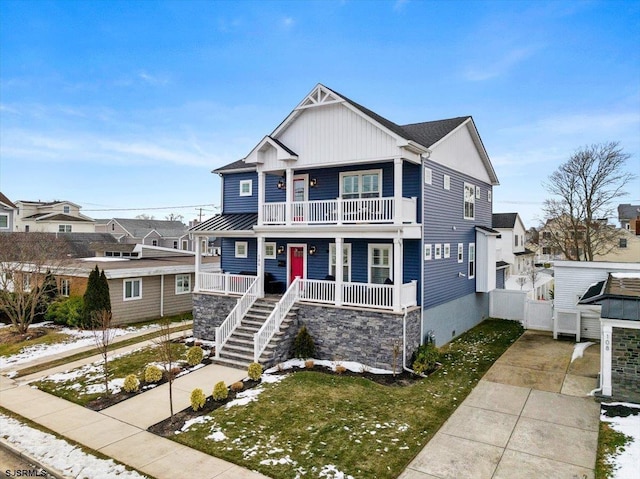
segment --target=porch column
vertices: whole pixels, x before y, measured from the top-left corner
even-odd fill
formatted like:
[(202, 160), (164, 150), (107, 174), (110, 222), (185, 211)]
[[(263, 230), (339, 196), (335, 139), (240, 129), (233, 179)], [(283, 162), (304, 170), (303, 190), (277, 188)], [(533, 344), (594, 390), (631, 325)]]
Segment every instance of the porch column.
[(394, 158), (394, 163), (394, 224), (402, 224), (402, 217), (403, 219), (402, 210), (402, 200), (403, 196), (402, 185), (402, 167), (403, 163), (401, 158)]
[(293, 171), (291, 168), (287, 168), (285, 174), (286, 178), (286, 224), (290, 225), (292, 221), (292, 212), (293, 190)]
[(258, 175), (258, 186), (257, 184), (258, 190), (258, 225), (263, 225), (263, 210), (265, 202), (265, 186), (266, 182), (265, 173), (259, 170)]
[(264, 243), (264, 239), (262, 236), (258, 236), (257, 239), (257, 277), (259, 278), (257, 286), (258, 290), (258, 297), (260, 298), (264, 297), (264, 263), (263, 259)]
[(396, 313), (401, 311), (401, 292), (403, 280), (403, 272), (402, 265), (403, 261), (402, 254), (402, 238), (395, 238), (393, 242), (393, 309)]
[(200, 292), (200, 280), (201, 258), (201, 244), (200, 237), (196, 236), (194, 237), (195, 247), (195, 275), (194, 288), (194, 292)]
[(601, 350), (602, 354), (601, 359), (601, 380), (602, 394), (606, 396), (612, 396), (612, 376), (611, 372), (612, 362), (612, 326), (601, 320)]
[(336, 260), (335, 289), (335, 306), (342, 306), (342, 286), (344, 281), (343, 272), (343, 237), (336, 237), (335, 240)]

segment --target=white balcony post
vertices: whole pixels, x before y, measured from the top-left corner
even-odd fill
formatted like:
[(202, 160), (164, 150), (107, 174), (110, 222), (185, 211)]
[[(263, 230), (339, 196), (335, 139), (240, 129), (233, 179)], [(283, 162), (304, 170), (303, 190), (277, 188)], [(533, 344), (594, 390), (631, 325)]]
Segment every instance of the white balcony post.
[(200, 281), (201, 259), (201, 243), (200, 239), (196, 235), (195, 240), (195, 273), (194, 292), (200, 292)]
[(393, 308), (394, 312), (401, 312), (401, 291), (403, 282), (402, 255), (402, 239), (396, 237), (393, 242)]
[(601, 343), (603, 346), (603, 354), (601, 358), (601, 381), (600, 385), (602, 389), (602, 394), (605, 396), (612, 396), (612, 376), (611, 372), (612, 360), (612, 326), (609, 324), (604, 324), (601, 320)]
[(401, 158), (395, 158), (394, 161), (394, 224), (402, 224), (403, 220), (402, 213), (402, 200), (403, 196), (402, 185), (402, 171), (403, 163)]
[(335, 239), (336, 264), (335, 277), (335, 306), (342, 306), (342, 286), (344, 281), (343, 274), (343, 238), (337, 236)]
[(224, 294), (227, 295), (229, 294), (230, 288), (230, 282), (231, 284), (230, 277), (230, 273), (228, 272), (226, 272), (224, 276)]
[(337, 199), (337, 225), (341, 225), (343, 221), (343, 200), (341, 196), (340, 195)]
[(289, 225), (292, 223), (292, 213), (293, 191), (293, 172), (290, 168), (286, 170), (286, 224)]
[(265, 200), (265, 183), (266, 185), (265, 177), (265, 173), (259, 170), (258, 175), (258, 225), (263, 225), (263, 221)]
[(261, 236), (257, 236), (257, 277), (259, 278), (258, 282), (256, 286), (257, 290), (257, 298), (264, 298), (264, 263), (263, 259), (264, 243), (264, 238)]

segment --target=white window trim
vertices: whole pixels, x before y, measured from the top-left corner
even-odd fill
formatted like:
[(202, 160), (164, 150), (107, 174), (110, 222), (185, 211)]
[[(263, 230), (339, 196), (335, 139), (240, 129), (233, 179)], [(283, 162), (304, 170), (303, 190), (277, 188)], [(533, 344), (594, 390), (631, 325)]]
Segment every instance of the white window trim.
[(434, 259), (441, 259), (442, 257), (442, 245), (440, 244), (435, 244), (434, 251)]
[[(265, 242), (264, 245), (264, 251), (263, 253), (264, 259), (276, 259), (277, 257), (277, 243), (275, 242)], [(272, 254), (268, 254), (267, 251), (268, 248), (273, 248), (273, 250)]]
[(188, 248), (188, 240), (182, 240), (181, 245), (182, 243), (182, 250), (187, 250)]
[[(343, 251), (347, 250), (347, 264), (342, 266), (348, 266), (348, 278), (343, 277), (343, 282), (351, 282), (352, 264), (352, 254), (351, 243), (343, 243)], [(337, 271), (337, 265), (332, 264), (332, 257), (336, 256), (336, 264), (338, 259), (335, 253), (336, 245), (335, 243), (329, 243), (328, 274), (331, 274), (331, 267), (336, 266), (336, 273)]]
[[(142, 278), (128, 278), (123, 280), (123, 301), (131, 301), (138, 300), (142, 299)], [(139, 295), (137, 296), (133, 296), (129, 298), (126, 297), (126, 285), (128, 282), (132, 283), (132, 295), (133, 293), (133, 283), (138, 281), (139, 285)]]
[(9, 229), (9, 218), (8, 214), (0, 214), (0, 218), (6, 218), (6, 226), (0, 226), (0, 229)]
[(464, 247), (463, 243), (458, 243), (457, 248), (457, 262), (459, 263), (463, 263), (463, 257)]
[(481, 188), (479, 186), (475, 186), (475, 197), (476, 199), (480, 199), (481, 197)]
[(492, 202), (492, 191), (490, 188), (487, 193), (487, 198), (488, 202)]
[(427, 261), (432, 260), (432, 245), (430, 244), (425, 244), (424, 247), (424, 259)]
[(450, 190), (450, 176), (445, 174), (443, 177), (443, 188), (446, 190)]
[(432, 183), (432, 170), (429, 168), (425, 167), (424, 170), (424, 183), (427, 184), (431, 185)]
[[(235, 257), (238, 258), (247, 258), (248, 256), (248, 242), (246, 241), (236, 241), (235, 244)], [(239, 247), (241, 247), (244, 246), (244, 253), (240, 253), (239, 251)]]
[[(65, 297), (69, 297), (70, 295), (70, 291), (71, 287), (69, 279), (61, 279), (60, 284), (60, 295)], [(65, 291), (66, 289), (66, 293), (65, 295)]]
[(371, 283), (372, 253), (375, 248), (385, 249), (389, 249), (389, 273), (388, 277), (393, 280), (393, 244), (384, 243), (382, 244), (368, 244), (368, 254), (367, 269), (368, 283)]
[[(252, 196), (252, 181), (253, 180), (250, 179), (246, 180), (240, 180), (239, 185), (239, 196)], [(246, 185), (248, 185), (248, 192), (244, 192), (242, 188)]]
[(443, 256), (446, 260), (446, 258), (450, 258), (450, 243), (449, 245), (448, 243), (443, 245)]
[[(475, 219), (475, 189), (474, 185), (465, 182), (463, 189), (463, 215), (464, 219), (468, 219), (473, 220)], [(467, 200), (466, 195), (467, 189), (471, 189), (470, 202), (473, 206), (473, 216), (467, 216), (466, 207)]]
[[(177, 274), (175, 277), (175, 293), (176, 295), (187, 294), (191, 292), (191, 275), (189, 274)], [(186, 290), (184, 290), (184, 279), (186, 277), (188, 282), (187, 284), (188, 286)], [(180, 277), (182, 280), (182, 287), (183, 289), (180, 289), (179, 284), (178, 285)]]
[(68, 224), (59, 224), (58, 227), (58, 232), (62, 232), (64, 233), (68, 232), (72, 232), (72, 225)]
[[(358, 176), (362, 177), (363, 175), (372, 174), (378, 174), (379, 180), (379, 186), (378, 197), (382, 197), (383, 183), (383, 169), (374, 169), (370, 170), (365, 170), (345, 171), (340, 173), (339, 178), (339, 194), (342, 198), (344, 194), (343, 189), (343, 176)], [(358, 198), (362, 198), (362, 181), (360, 178), (359, 183), (359, 187)]]
[[(476, 256), (475, 243), (470, 243), (468, 247), (468, 278), (471, 279), (475, 278), (476, 271), (477, 267), (476, 262)], [(473, 263), (473, 275), (471, 272), (471, 266)]]

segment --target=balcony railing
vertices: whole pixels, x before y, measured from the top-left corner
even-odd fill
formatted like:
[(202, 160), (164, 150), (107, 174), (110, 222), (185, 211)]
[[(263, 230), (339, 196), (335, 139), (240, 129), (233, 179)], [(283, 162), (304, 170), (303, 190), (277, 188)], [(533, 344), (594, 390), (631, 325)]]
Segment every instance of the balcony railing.
[(248, 290), (252, 283), (257, 278), (254, 276), (224, 273), (199, 273), (199, 292), (209, 292), (227, 294), (237, 294), (244, 295)]
[[(394, 222), (395, 214), (395, 201), (393, 197), (380, 198), (336, 199), (324, 200), (264, 203), (262, 207), (262, 224), (271, 225), (294, 224), (333, 224), (374, 223), (389, 223)], [(417, 202), (416, 198), (402, 198), (401, 219), (403, 223), (415, 223), (417, 214), (416, 206)], [(291, 209), (287, 215), (287, 208)]]

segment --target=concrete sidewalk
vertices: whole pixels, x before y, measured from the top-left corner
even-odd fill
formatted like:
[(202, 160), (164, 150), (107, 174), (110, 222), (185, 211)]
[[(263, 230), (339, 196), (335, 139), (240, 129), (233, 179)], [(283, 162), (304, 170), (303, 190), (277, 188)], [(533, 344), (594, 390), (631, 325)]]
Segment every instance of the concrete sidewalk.
[[(117, 405), (98, 412), (93, 411), (4, 377), (0, 375), (0, 406), (19, 414), (66, 437), (98, 451), (157, 479), (173, 479), (185, 476), (185, 470), (196, 477), (223, 479), (259, 479), (265, 476), (147, 432), (146, 427), (168, 417), (169, 411), (167, 384)], [(240, 380), (246, 376), (245, 372), (218, 365), (208, 365), (174, 381), (174, 410), (179, 411), (190, 405), (189, 395), (192, 389), (198, 387), (209, 389), (218, 381), (223, 380), (228, 383)]]
[(554, 341), (551, 335), (528, 330), (492, 367), (471, 393), (402, 474), (401, 479), (511, 479), (540, 477), (593, 479), (597, 447), (600, 405), (587, 393), (596, 387), (596, 377), (599, 367), (599, 349), (598, 345), (587, 348), (583, 357), (571, 363), (574, 342)]

